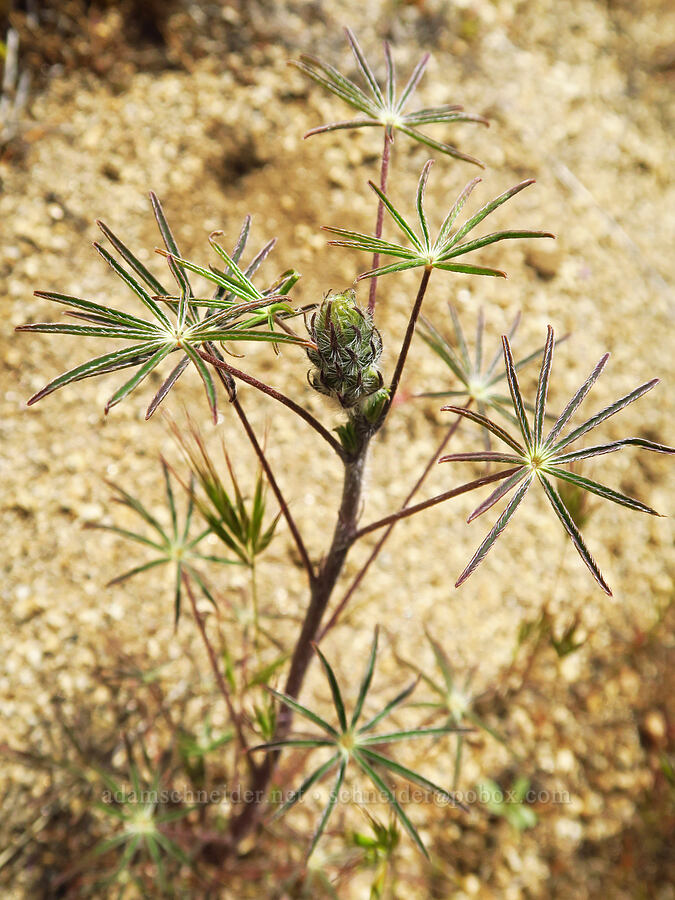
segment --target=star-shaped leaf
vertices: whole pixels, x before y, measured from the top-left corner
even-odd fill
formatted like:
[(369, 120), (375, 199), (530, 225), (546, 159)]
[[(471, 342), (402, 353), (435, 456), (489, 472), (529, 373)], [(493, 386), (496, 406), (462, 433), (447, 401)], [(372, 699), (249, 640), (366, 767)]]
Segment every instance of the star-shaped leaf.
[(179, 521), (169, 467), (162, 459), (166, 498), (170, 519), (170, 528), (165, 527), (147, 508), (140, 500), (118, 485), (109, 483), (115, 493), (115, 501), (135, 513), (150, 530), (146, 533), (134, 531), (111, 524), (89, 523), (87, 527), (107, 530), (153, 551), (152, 558), (115, 577), (109, 582), (109, 586), (121, 583), (134, 576), (151, 569), (163, 566), (175, 567), (174, 615), (176, 625), (180, 616), (183, 580), (183, 572), (188, 573), (199, 586), (206, 597), (213, 602), (213, 598), (200, 572), (195, 568), (195, 564), (201, 562), (232, 565), (242, 564), (241, 560), (229, 559), (201, 552), (198, 545), (212, 532), (211, 526), (203, 529), (194, 536), (191, 535), (194, 507), (193, 490), (188, 491), (188, 502), (183, 525)]
[(370, 185), (401, 232), (407, 239), (409, 246), (339, 228), (324, 226), (324, 230), (339, 236), (340, 240), (331, 240), (330, 244), (395, 258), (400, 261), (377, 267), (358, 276), (360, 280), (420, 267), (470, 274), (506, 277), (506, 273), (497, 269), (455, 262), (457, 258), (478, 249), (503, 240), (525, 238), (554, 238), (551, 233), (540, 231), (518, 230), (499, 231), (473, 240), (465, 241), (466, 236), (491, 213), (512, 197), (533, 183), (533, 179), (525, 180), (492, 200), (459, 227), (455, 227), (455, 223), (468, 197), (481, 179), (476, 178), (466, 186), (449, 211), (434, 241), (431, 240), (424, 207), (424, 195), (430, 169), (433, 161), (429, 160), (423, 168), (417, 189), (416, 206), (419, 228), (417, 233), (385, 194), (371, 180)]
[(143, 853), (155, 866), (159, 888), (164, 894), (169, 888), (164, 866), (165, 860), (172, 858), (181, 865), (191, 865), (191, 861), (184, 852), (165, 832), (165, 826), (184, 818), (192, 811), (191, 807), (168, 808), (162, 805), (161, 798), (169, 792), (162, 789), (159, 770), (155, 772), (151, 782), (144, 784), (136, 765), (132, 763), (130, 767), (131, 790), (127, 790), (106, 772), (98, 772), (107, 786), (113, 802), (97, 802), (95, 807), (117, 825), (113, 836), (98, 843), (93, 852), (94, 857), (101, 856), (118, 847), (121, 851), (117, 867), (104, 878), (101, 886), (128, 875), (136, 858)]
[(623, 506), (655, 516), (660, 515), (644, 503), (568, 469), (569, 464), (620, 450), (624, 447), (633, 446), (659, 453), (674, 454), (674, 448), (641, 438), (628, 438), (571, 451), (567, 449), (574, 442), (645, 394), (658, 383), (658, 378), (648, 381), (619, 399), (561, 437), (569, 421), (600, 375), (609, 357), (605, 354), (556, 420), (548, 434), (544, 437), (545, 410), (555, 342), (553, 329), (549, 326), (535, 401), (532, 422), (528, 421), (508, 336), (502, 336), (503, 351), (513, 410), (521, 433), (515, 438), (494, 421), (465, 407), (447, 406), (442, 408), (473, 421), (486, 429), (508, 448), (507, 452), (475, 452), (450, 454), (441, 458), (438, 462), (459, 461), (487, 462), (505, 464), (510, 467), (503, 472), (501, 484), (470, 514), (469, 522), (481, 515), (516, 488), (516, 492), (458, 579), (456, 586), (461, 585), (478, 567), (505, 528), (533, 482), (538, 481), (579, 554), (602, 589), (611, 596), (611, 591), (586, 545), (577, 526), (555, 487), (552, 478), (566, 482)]
[(337, 771), (335, 783), (327, 806), (320, 820), (309, 849), (308, 856), (312, 853), (325, 828), (339, 796), (348, 763), (353, 762), (387, 800), (396, 816), (423, 854), (428, 855), (417, 831), (393, 791), (385, 781), (383, 776), (389, 774), (397, 775), (456, 805), (460, 805), (452, 793), (435, 784), (424, 776), (396, 762), (374, 749), (385, 744), (470, 730), (447, 724), (443, 727), (396, 730), (385, 733), (372, 733), (375, 726), (411, 695), (417, 684), (417, 679), (386, 704), (384, 708), (359, 726), (365, 701), (372, 682), (378, 645), (378, 630), (376, 629), (365, 671), (352, 715), (348, 717), (338, 682), (332, 668), (319, 648), (315, 646), (330, 687), (337, 718), (335, 726), (291, 697), (272, 689), (267, 688), (278, 700), (300, 716), (319, 728), (320, 733), (310, 737), (289, 738), (260, 745), (251, 750), (275, 751), (281, 748), (328, 748), (331, 755), (305, 779), (301, 786), (289, 796), (276, 815), (283, 814), (302, 798), (312, 786), (331, 772)]
[(395, 130), (443, 154), (484, 167), (481, 161), (461, 151), (456, 147), (437, 141), (419, 130), (423, 126), (438, 123), (472, 122), (488, 125), (488, 121), (480, 115), (465, 113), (459, 105), (444, 105), (407, 113), (405, 110), (421, 79), (430, 58), (430, 54), (425, 54), (416, 66), (400, 94), (396, 98), (396, 76), (390, 45), (385, 41), (386, 80), (382, 87), (377, 80), (353, 32), (349, 29), (345, 29), (348, 41), (365, 84), (365, 90), (352, 80), (345, 77), (334, 67), (310, 55), (304, 55), (291, 63), (316, 82), (366, 117), (331, 123), (311, 129), (304, 137), (337, 130), (374, 127), (383, 127), (391, 139)]
[[(156, 195), (150, 194), (156, 219), (167, 249), (163, 252), (178, 289), (174, 297), (107, 226), (100, 222), (99, 226), (126, 265), (120, 263), (98, 242), (94, 247), (122, 281), (138, 298), (151, 318), (143, 318), (100, 303), (56, 292), (36, 291), (36, 296), (67, 306), (66, 315), (87, 324), (38, 323), (19, 326), (16, 330), (86, 337), (104, 337), (127, 345), (78, 365), (54, 379), (28, 400), (29, 406), (69, 383), (127, 368), (134, 368), (135, 372), (110, 398), (105, 408), (106, 413), (135, 390), (164, 359), (174, 352), (182, 350), (182, 358), (163, 383), (147, 409), (147, 417), (151, 416), (190, 363), (196, 368), (204, 384), (210, 408), (216, 419), (216, 392), (211, 372), (198, 352), (202, 346), (212, 350), (214, 344), (245, 341), (306, 344), (306, 340), (287, 332), (275, 333), (270, 326), (275, 314), (293, 312), (281, 291), (259, 291), (248, 278), (272, 246), (267, 244), (244, 273), (237, 264), (248, 235), (249, 218), (245, 224), (232, 257), (211, 238), (211, 244), (229, 264), (227, 274), (197, 266), (182, 259)], [(185, 272), (186, 268), (204, 275), (217, 285), (216, 297), (204, 302), (195, 299)], [(208, 305), (205, 317), (199, 318), (199, 305)], [(294, 280), (288, 276), (280, 287), (287, 289)]]

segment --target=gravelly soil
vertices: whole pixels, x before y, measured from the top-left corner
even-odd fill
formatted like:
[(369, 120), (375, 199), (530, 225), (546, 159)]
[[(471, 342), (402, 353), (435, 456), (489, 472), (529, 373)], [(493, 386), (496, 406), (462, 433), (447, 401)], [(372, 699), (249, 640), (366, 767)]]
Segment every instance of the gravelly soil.
[[(326, 245), (321, 223), (368, 231), (376, 208), (364, 182), (377, 174), (379, 137), (367, 130), (302, 139), (304, 131), (345, 112), (286, 65), (287, 58), (309, 50), (349, 68), (340, 24), (355, 28), (370, 58), (380, 59), (379, 37), (391, 37), (402, 74), (427, 47), (434, 55), (419, 95), (426, 106), (455, 101), (490, 118), (491, 128), (459, 125), (450, 137), (488, 164), (477, 203), (532, 175), (539, 182), (497, 213), (491, 225), (550, 229), (559, 236), (555, 246), (499, 245), (481, 257), (509, 271), (509, 281), (435, 275), (426, 305), (427, 316), (447, 327), (446, 300), (454, 301), (469, 333), (482, 305), (493, 345), (518, 310), (524, 313), (517, 347), (524, 353), (542, 343), (547, 322), (573, 336), (556, 352), (550, 404), (560, 408), (606, 349), (613, 358), (584, 409), (596, 409), (657, 374), (664, 383), (602, 429), (607, 441), (632, 434), (673, 443), (672, 365), (674, 190), (667, 164), (673, 125), (671, 43), (675, 22), (665, 3), (620, 4), (542, 2), (517, 5), (479, 1), (453, 5), (326, 4), (254, 5), (245, 26), (234, 7), (223, 13), (227, 28), (257, 39), (204, 57), (211, 7), (173, 34), (172, 68), (130, 66), (114, 79), (75, 64), (51, 71), (32, 99), (27, 131), (0, 165), (0, 267), (6, 287), (0, 345), (3, 382), (0, 397), (0, 513), (5, 541), (1, 603), (1, 742), (20, 750), (48, 747), (59, 722), (86, 708), (109, 729), (114, 718), (108, 689), (96, 680), (97, 665), (115, 665), (120, 649), (151, 667), (172, 660), (167, 683), (194, 700), (188, 714), (198, 720), (208, 699), (196, 686), (209, 670), (195, 630), (187, 618), (173, 635), (170, 583), (153, 573), (113, 589), (103, 585), (129, 563), (129, 549), (111, 536), (81, 527), (111, 517), (107, 477), (160, 505), (162, 486), (157, 454), (180, 458), (160, 419), (142, 420), (151, 386), (103, 417), (115, 378), (82, 382), (26, 410), (25, 398), (88, 352), (73, 340), (12, 334), (13, 326), (54, 314), (32, 291), (39, 287), (134, 306), (90, 247), (98, 215), (160, 272), (151, 250), (159, 243), (146, 197), (150, 187), (160, 194), (185, 256), (207, 260), (205, 236), (221, 227), (233, 242), (244, 214), (252, 213), (254, 245), (276, 235), (279, 244), (263, 271), (270, 279), (292, 264), (304, 274), (293, 296), (299, 306), (349, 284), (367, 261)], [(595, 502), (584, 533), (615, 593), (610, 600), (597, 589), (542, 498), (534, 492), (489, 559), (458, 593), (451, 586), (488, 526), (464, 523), (471, 499), (421, 515), (397, 530), (365, 583), (352, 614), (326, 641), (326, 651), (350, 685), (377, 621), (387, 626), (379, 676), (385, 695), (404, 680), (394, 654), (432, 666), (423, 628), (437, 634), (461, 671), (476, 667), (476, 690), (494, 689), (484, 714), (505, 732), (534, 783), (572, 795), (565, 807), (541, 806), (539, 827), (522, 835), (473, 811), (469, 823), (436, 809), (418, 817), (441, 861), (436, 875), (402, 847), (399, 896), (562, 897), (673, 897), (667, 869), (668, 811), (654, 823), (655, 794), (673, 789), (657, 779), (660, 755), (672, 752), (672, 703), (659, 687), (668, 683), (669, 635), (663, 625), (646, 640), (673, 597), (673, 524)], [(445, 420), (436, 403), (413, 399), (416, 392), (444, 389), (448, 376), (418, 342), (393, 417), (370, 462), (363, 522), (394, 510), (440, 437)], [(340, 487), (333, 462), (302, 424), (243, 387), (240, 394), (256, 428), (268, 431), (269, 454), (315, 557), (325, 548)], [(630, 451), (598, 460), (583, 470), (669, 514), (673, 505), (665, 458)], [(584, 646), (560, 663), (549, 648), (522, 682), (507, 672), (520, 624), (537, 616), (545, 601), (559, 633), (578, 615)], [(306, 361), (289, 349), (278, 359), (254, 347), (245, 364), (335, 425), (340, 417), (305, 385)], [(276, 612), (299, 612), (305, 603), (301, 568), (281, 569), (290, 547), (285, 533), (274, 542), (260, 573), (260, 594)], [(220, 433), (244, 473), (247, 450), (226, 402), (213, 430), (197, 379), (188, 374), (167, 403), (180, 422), (184, 405), (217, 446)], [(385, 339), (384, 369), (390, 372), (416, 283), (409, 275), (381, 283), (378, 322)], [(467, 164), (439, 159), (432, 172), (426, 204), (436, 223), (473, 172)], [(399, 138), (395, 144), (390, 194), (408, 210), (426, 151)], [(464, 765), (461, 786), (510, 772), (511, 756), (495, 742), (477, 737)], [(50, 782), (9, 761), (2, 774), (28, 809)], [(11, 863), (2, 872), (15, 897), (36, 897), (35, 870)], [(444, 465), (429, 478), (428, 494), (454, 484), (466, 473)], [(447, 749), (439, 745), (421, 759), (439, 779), (448, 768)], [(235, 598), (246, 592), (246, 578), (229, 574), (222, 593)], [(366, 872), (341, 886), (340, 897), (363, 896)], [(452, 446), (476, 450), (477, 434), (466, 425)], [(320, 680), (310, 680), (304, 694), (326, 700)], [(223, 726), (226, 712), (214, 703), (212, 721)], [(11, 841), (32, 817), (19, 815)], [(362, 549), (346, 569), (356, 573)]]

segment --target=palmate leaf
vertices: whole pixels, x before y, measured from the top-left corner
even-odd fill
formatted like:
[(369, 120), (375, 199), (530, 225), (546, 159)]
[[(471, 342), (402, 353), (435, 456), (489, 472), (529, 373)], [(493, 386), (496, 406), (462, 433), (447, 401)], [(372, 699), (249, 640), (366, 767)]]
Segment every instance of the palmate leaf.
[(194, 506), (192, 495), (188, 491), (188, 501), (183, 526), (180, 525), (171, 478), (171, 470), (163, 458), (161, 462), (164, 479), (166, 502), (171, 525), (168, 529), (136, 498), (119, 485), (108, 482), (114, 493), (114, 500), (136, 514), (152, 531), (153, 537), (114, 525), (102, 523), (88, 523), (88, 527), (106, 530), (132, 542), (151, 548), (156, 555), (148, 561), (135, 566), (111, 579), (106, 586), (114, 586), (151, 569), (163, 566), (175, 568), (174, 609), (174, 622), (177, 627), (181, 610), (182, 600), (183, 570), (192, 576), (206, 597), (213, 602), (211, 594), (195, 565), (201, 563), (214, 563), (224, 565), (242, 564), (240, 560), (234, 560), (200, 552), (199, 545), (212, 531), (208, 528), (191, 537), (190, 532)]
[[(484, 731), (504, 746), (515, 756), (504, 737), (486, 723), (471, 708), (479, 697), (469, 693), (471, 683), (476, 672), (475, 668), (469, 671), (460, 688), (449, 656), (439, 642), (425, 628), (425, 634), (433, 653), (441, 678), (435, 679), (424, 672), (416, 663), (400, 658), (402, 664), (416, 672), (435, 694), (435, 699), (413, 705), (433, 710), (445, 717), (447, 721), (460, 725), (467, 721)], [(457, 735), (453, 780), (453, 791), (458, 786), (461, 767), (464, 734), (460, 731)]]
[[(231, 488), (227, 488), (196, 424), (188, 417), (188, 431), (180, 430), (174, 422), (170, 423), (171, 430), (184, 455), (193, 476), (189, 484), (177, 476), (211, 530), (242, 563), (250, 567), (254, 565), (257, 558), (269, 545), (274, 535), (280, 516), (278, 512), (263, 531), (263, 523), (266, 511), (266, 479), (259, 469), (251, 502), (245, 499), (224, 442), (222, 446), (223, 455), (230, 478)], [(195, 491), (196, 484), (201, 488), (200, 492)]]
[(447, 725), (442, 727), (410, 729), (379, 734), (371, 734), (373, 727), (410, 695), (418, 680), (398, 694), (378, 713), (370, 718), (364, 725), (357, 728), (373, 676), (377, 651), (378, 633), (376, 629), (352, 717), (348, 719), (339, 685), (332, 667), (322, 652), (315, 646), (329, 685), (337, 718), (337, 728), (292, 697), (268, 687), (270, 693), (291, 710), (318, 727), (322, 733), (314, 737), (283, 737), (252, 748), (250, 752), (261, 751), (272, 752), (290, 748), (317, 749), (332, 747), (335, 752), (306, 778), (298, 790), (292, 793), (274, 815), (280, 816), (294, 805), (312, 785), (337, 768), (337, 776), (328, 804), (323, 812), (309, 848), (308, 857), (312, 853), (327, 824), (337, 802), (348, 764), (353, 761), (387, 799), (394, 813), (422, 852), (427, 855), (420, 837), (394, 793), (384, 781), (378, 770), (385, 770), (418, 785), (433, 794), (442, 796), (447, 802), (459, 805), (454, 795), (422, 775), (384, 756), (375, 749), (380, 745), (406, 740), (442, 736), (452, 732), (471, 730)]
[[(114, 793), (123, 799), (115, 801), (116, 805), (105, 803), (94, 804), (98, 810), (114, 820), (120, 830), (111, 837), (102, 840), (93, 848), (92, 857), (99, 857), (119, 847), (124, 847), (114, 870), (104, 878), (100, 884), (107, 884), (119, 878), (123, 872), (127, 876), (132, 872), (136, 855), (144, 850), (157, 871), (157, 878), (162, 891), (166, 891), (164, 864), (165, 858), (170, 857), (185, 865), (192, 865), (191, 861), (178, 845), (163, 832), (163, 827), (190, 814), (195, 807), (168, 810), (162, 807), (159, 798), (164, 792), (160, 790), (160, 775), (157, 770), (149, 784), (142, 784), (137, 768), (132, 762), (129, 773), (133, 793), (128, 793), (118, 785)], [(99, 770), (107, 784), (117, 784), (108, 776)]]
[(524, 238), (554, 238), (553, 234), (541, 231), (519, 230), (500, 231), (472, 241), (461, 243), (462, 239), (487, 216), (508, 200), (533, 183), (533, 178), (523, 181), (487, 204), (457, 230), (453, 231), (454, 222), (469, 195), (480, 179), (474, 179), (464, 190), (448, 213), (435, 241), (431, 242), (424, 206), (424, 193), (433, 160), (429, 160), (424, 167), (419, 180), (416, 198), (416, 208), (419, 227), (418, 234), (382, 190), (372, 180), (369, 184), (396, 225), (412, 246), (410, 247), (356, 232), (325, 225), (323, 229), (338, 236), (339, 240), (330, 240), (329, 244), (397, 258), (400, 262), (389, 263), (360, 274), (358, 280), (377, 277), (399, 271), (419, 267), (487, 276), (506, 277), (506, 273), (494, 268), (455, 262), (455, 258), (499, 241)]
[[(572, 516), (550, 480), (554, 478), (633, 510), (657, 516), (657, 512), (642, 502), (566, 468), (569, 464), (614, 452), (630, 446), (671, 455), (675, 453), (675, 448), (641, 438), (628, 438), (573, 451), (563, 452), (574, 442), (645, 394), (658, 383), (658, 378), (648, 381), (603, 409), (561, 438), (561, 434), (606, 365), (608, 354), (604, 355), (554, 423), (548, 435), (544, 437), (547, 396), (555, 344), (553, 329), (549, 325), (534, 405), (533, 424), (528, 422), (508, 336), (502, 338), (505, 367), (515, 415), (520, 431), (519, 440), (491, 420), (464, 407), (448, 406), (442, 408), (476, 422), (513, 450), (514, 454), (475, 453), (451, 454), (441, 458), (440, 462), (457, 461), (486, 461), (518, 465), (501, 473), (503, 481), (470, 515), (468, 522), (481, 515), (520, 484), (519, 488), (458, 579), (456, 585), (461, 585), (475, 570), (492, 548), (536, 477), (560, 521), (586, 566), (602, 589), (611, 596), (611, 591), (586, 545)], [(429, 340), (432, 346), (439, 341), (433, 333)], [(447, 357), (445, 347), (439, 347)]]
[[(307, 343), (304, 339), (285, 331), (278, 333), (274, 330), (274, 315), (293, 313), (285, 295), (297, 278), (297, 273), (288, 271), (274, 291), (259, 291), (249, 278), (274, 244), (269, 242), (244, 272), (237, 266), (249, 233), (249, 216), (231, 256), (210, 236), (211, 245), (228, 264), (227, 272), (221, 274), (187, 262), (180, 257), (178, 247), (156, 195), (150, 194), (158, 226), (166, 247), (165, 255), (170, 272), (178, 287), (178, 295), (174, 297), (119, 238), (102, 221), (97, 223), (121, 259), (121, 263), (97, 242), (94, 247), (125, 285), (133, 292), (152, 318), (146, 319), (109, 306), (58, 292), (36, 291), (35, 295), (66, 307), (66, 314), (79, 323), (37, 323), (19, 326), (19, 331), (102, 338), (126, 342), (120, 349), (111, 351), (74, 367), (51, 381), (29, 399), (29, 406), (67, 384), (127, 368), (137, 370), (111, 397), (104, 408), (106, 413), (133, 392), (164, 359), (175, 352), (182, 352), (182, 358), (163, 382), (148, 407), (146, 418), (151, 416), (190, 364), (195, 367), (204, 385), (209, 406), (215, 420), (217, 413), (214, 381), (209, 369), (200, 355), (200, 348), (218, 356), (217, 344), (246, 341), (271, 341), (275, 347), (281, 343)], [(205, 315), (201, 318), (186, 271), (191, 268), (216, 283), (215, 298), (209, 300)]]
[(405, 108), (421, 80), (429, 59), (429, 54), (425, 54), (415, 67), (400, 96), (396, 98), (396, 76), (389, 43), (384, 43), (385, 60), (387, 70), (384, 88), (377, 80), (353, 32), (349, 29), (345, 29), (348, 41), (364, 83), (365, 91), (352, 80), (345, 77), (334, 67), (310, 55), (305, 55), (290, 63), (318, 84), (342, 100), (353, 109), (363, 114), (363, 118), (329, 123), (312, 129), (305, 134), (305, 138), (322, 133), (353, 128), (381, 127), (392, 140), (395, 130), (443, 154), (484, 167), (482, 162), (451, 145), (435, 140), (419, 130), (423, 125), (465, 122), (488, 125), (488, 120), (479, 115), (464, 112), (461, 106), (447, 105), (423, 109), (410, 113), (405, 113)]
[[(463, 398), (467, 407), (476, 407), (479, 414), (485, 416), (489, 407), (511, 424), (518, 426), (518, 420), (509, 409), (512, 403), (511, 395), (505, 396), (502, 391), (507, 375), (505, 370), (494, 373), (499, 361), (504, 356), (501, 344), (487, 365), (483, 366), (483, 350), (485, 323), (481, 308), (478, 312), (475, 346), (472, 356), (457, 311), (450, 302), (448, 306), (453, 327), (453, 337), (448, 337), (433, 323), (421, 316), (416, 331), (422, 339), (448, 367), (450, 371), (462, 384), (455, 390), (425, 391), (417, 396), (428, 398), (452, 398), (453, 405), (459, 406)], [(545, 344), (513, 364), (517, 372), (543, 355)], [(465, 461), (504, 462), (513, 462), (512, 458), (498, 459), (487, 455), (481, 460), (475, 455)], [(513, 340), (520, 322), (520, 314), (517, 314), (507, 334), (509, 341)], [(491, 432), (486, 429), (483, 434), (486, 451), (491, 452)], [(444, 460), (459, 461), (458, 455), (454, 454)], [(533, 412), (535, 407), (525, 402), (525, 408)], [(570, 336), (565, 335), (557, 343), (561, 343)], [(555, 419), (549, 414), (545, 414), (547, 418)]]

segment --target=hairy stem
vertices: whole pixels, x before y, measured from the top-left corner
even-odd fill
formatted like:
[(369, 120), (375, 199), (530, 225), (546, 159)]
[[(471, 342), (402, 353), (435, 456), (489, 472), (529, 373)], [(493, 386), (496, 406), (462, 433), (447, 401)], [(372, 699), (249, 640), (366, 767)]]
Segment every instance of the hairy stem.
[[(363, 475), (368, 444), (365, 440), (355, 458), (346, 463), (341, 502), (330, 548), (311, 587), (310, 598), (299, 637), (295, 647), (285, 687), (285, 693), (294, 698), (299, 695), (309, 664), (313, 656), (312, 644), (317, 638), (322, 619), (354, 538), (362, 491)], [(236, 846), (255, 826), (260, 814), (268, 785), (278, 758), (278, 753), (269, 753), (257, 769), (247, 790), (247, 802), (239, 816), (232, 821), (231, 830), (232, 843)], [(284, 706), (280, 712), (274, 740), (282, 740), (289, 732), (292, 720), (292, 711)]]
[[(344, 609), (362, 581), (371, 565), (377, 557), (394, 528), (398, 520), (398, 518), (388, 525), (385, 531), (373, 548), (369, 556), (355, 577), (351, 584), (335, 609), (330, 619), (321, 631), (319, 641), (323, 640), (328, 631), (336, 625)], [(422, 473), (406, 497), (402, 505), (404, 509), (423, 484), (430, 471), (461, 423), (461, 418), (457, 417), (444, 436), (441, 442), (429, 460)]]
[[(384, 130), (384, 140), (380, 173), (380, 188), (384, 194), (386, 192), (390, 156), (390, 148), (393, 138), (388, 129)], [(378, 205), (375, 234), (376, 239), (381, 238), (383, 228), (384, 208), (384, 204), (380, 198)], [(370, 284), (368, 308), (371, 315), (374, 311), (376, 303), (377, 278), (373, 277)], [(375, 253), (373, 257), (372, 269), (379, 267), (380, 253)]]

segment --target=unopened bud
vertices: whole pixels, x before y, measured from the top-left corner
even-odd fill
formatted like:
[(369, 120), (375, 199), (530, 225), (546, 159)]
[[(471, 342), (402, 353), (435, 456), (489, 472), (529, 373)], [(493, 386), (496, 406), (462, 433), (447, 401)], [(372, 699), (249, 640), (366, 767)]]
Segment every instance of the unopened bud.
[(307, 375), (311, 386), (319, 392), (336, 398), (344, 408), (352, 408), (362, 400), (380, 390), (383, 384), (382, 376), (376, 366), (382, 351), (382, 341), (379, 332), (374, 326), (371, 314), (357, 307), (355, 291), (349, 290), (342, 293), (329, 294), (323, 301), (319, 309), (312, 317), (308, 329), (316, 348), (307, 349), (308, 356), (315, 368)]

